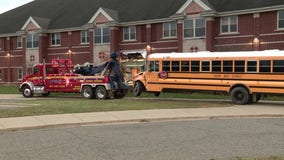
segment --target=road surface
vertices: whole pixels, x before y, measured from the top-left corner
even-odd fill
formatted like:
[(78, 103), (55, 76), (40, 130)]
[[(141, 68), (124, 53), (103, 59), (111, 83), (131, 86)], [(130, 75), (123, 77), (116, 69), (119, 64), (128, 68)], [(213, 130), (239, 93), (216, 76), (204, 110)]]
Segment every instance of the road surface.
[(262, 119), (231, 119), (182, 121), (174, 121), (143, 123), (122, 124), (108, 125), (96, 125), (69, 127), (52, 128), (11, 132), (0, 132), (0, 160), (80, 160), (78, 159), (87, 160), (199, 160), (224, 159), (234, 157), (249, 157), (268, 156), (272, 155), (277, 156), (284, 156), (284, 118), (266, 118)]

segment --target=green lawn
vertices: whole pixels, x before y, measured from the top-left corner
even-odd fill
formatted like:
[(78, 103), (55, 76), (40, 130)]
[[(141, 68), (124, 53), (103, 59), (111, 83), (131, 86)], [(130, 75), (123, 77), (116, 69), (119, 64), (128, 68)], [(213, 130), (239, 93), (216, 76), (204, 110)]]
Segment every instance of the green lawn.
[(160, 100), (154, 99), (150, 100), (131, 98), (116, 99), (100, 100), (93, 100), (85, 99), (80, 96), (75, 96), (73, 97), (56, 97), (58, 98), (50, 97), (43, 98), (39, 97), (31, 98), (26, 101), (20, 100), (21, 101), (9, 100), (4, 102), (0, 102), (0, 105), (9, 105), (9, 104), (21, 106), (26, 106), (24, 107), (18, 107), (6, 109), (0, 109), (0, 118), (11, 117), (28, 116), (39, 115), (54, 114), (77, 113), (91, 112), (110, 111), (134, 110), (151, 109), (161, 109), (184, 108), (189, 108), (212, 107), (225, 107), (233, 105), (228, 102), (206, 102), (192, 101), (188, 101), (180, 100), (182, 101)]
[(19, 92), (19, 86), (5, 86), (1, 85), (3, 86), (0, 85), (0, 94), (18, 94)]

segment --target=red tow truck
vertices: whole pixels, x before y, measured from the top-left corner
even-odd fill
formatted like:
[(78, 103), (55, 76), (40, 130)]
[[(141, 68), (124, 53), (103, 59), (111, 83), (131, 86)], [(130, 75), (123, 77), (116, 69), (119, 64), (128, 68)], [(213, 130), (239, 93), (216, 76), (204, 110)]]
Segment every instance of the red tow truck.
[(113, 97), (116, 98), (121, 98), (125, 96), (128, 90), (128, 85), (124, 81), (123, 75), (121, 74), (120, 69), (119, 63), (116, 58), (119, 56), (116, 52), (111, 55), (112, 60), (105, 63), (99, 66), (86, 65), (82, 66), (78, 65), (73, 70), (71, 60), (63, 59), (53, 59), (51, 63), (43, 63), (34, 65), (33, 69), (33, 73), (24, 77), (19, 89), (24, 97), (33, 97), (34, 94), (40, 94), (43, 96), (48, 96), (52, 92), (75, 93), (82, 93), (83, 97), (90, 99), (94, 98), (101, 99), (105, 99)]

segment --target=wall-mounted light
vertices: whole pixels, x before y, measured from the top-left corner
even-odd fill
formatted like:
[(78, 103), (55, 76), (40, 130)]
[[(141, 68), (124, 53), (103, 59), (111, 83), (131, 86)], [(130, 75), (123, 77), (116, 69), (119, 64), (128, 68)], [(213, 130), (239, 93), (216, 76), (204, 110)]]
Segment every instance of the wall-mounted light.
[(147, 54), (151, 54), (152, 50), (152, 47), (149, 45), (147, 45), (146, 48)]
[(259, 40), (256, 36), (253, 41), (254, 44), (258, 44), (259, 42)]

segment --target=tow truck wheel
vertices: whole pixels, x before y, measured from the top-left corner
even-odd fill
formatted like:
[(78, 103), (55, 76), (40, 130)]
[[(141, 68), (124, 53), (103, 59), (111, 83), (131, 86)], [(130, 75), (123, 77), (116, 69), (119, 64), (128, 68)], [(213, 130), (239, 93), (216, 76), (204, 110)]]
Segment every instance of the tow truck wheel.
[(22, 91), (23, 96), (27, 98), (32, 97), (33, 97), (33, 92), (29, 86), (25, 86)]
[(103, 86), (98, 86), (95, 90), (95, 97), (98, 99), (106, 99), (108, 97), (108, 93), (105, 87)]
[(93, 88), (90, 86), (84, 86), (82, 91), (83, 97), (88, 99), (92, 99), (94, 95)]

